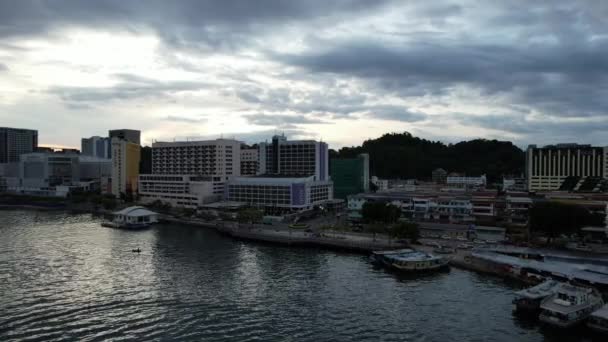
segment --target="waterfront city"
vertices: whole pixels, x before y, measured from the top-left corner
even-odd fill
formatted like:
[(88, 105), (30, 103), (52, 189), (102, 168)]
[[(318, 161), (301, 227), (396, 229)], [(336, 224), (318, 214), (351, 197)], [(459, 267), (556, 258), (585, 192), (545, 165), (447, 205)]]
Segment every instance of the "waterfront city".
[(0, 341), (252, 341), (605, 341), (608, 336), (608, 146), (606, 121), (608, 66), (599, 57), (608, 52), (605, 6), (582, 1), (522, 5), (517, 11), (509, 2), (441, 1), (431, 4), (420, 2), (303, 1), (250, 3), (246, 1), (100, 2), (27, 0), (17, 3), (0, 3), (0, 162)]

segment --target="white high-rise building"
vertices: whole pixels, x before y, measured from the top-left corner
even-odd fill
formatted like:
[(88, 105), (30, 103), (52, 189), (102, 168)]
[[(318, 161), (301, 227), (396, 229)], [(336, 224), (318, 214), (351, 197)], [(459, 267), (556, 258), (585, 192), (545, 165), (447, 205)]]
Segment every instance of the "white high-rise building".
[(159, 142), (152, 143), (152, 174), (190, 175), (219, 176), (226, 180), (231, 176), (239, 176), (241, 173), (241, 142), (233, 139), (215, 139), (217, 140), (201, 141)]
[(314, 176), (317, 181), (324, 181), (329, 180), (328, 161), (328, 146), (326, 143), (312, 140), (287, 140), (285, 136), (274, 136), (271, 143), (259, 143), (259, 174), (275, 175), (289, 177), (305, 177)]

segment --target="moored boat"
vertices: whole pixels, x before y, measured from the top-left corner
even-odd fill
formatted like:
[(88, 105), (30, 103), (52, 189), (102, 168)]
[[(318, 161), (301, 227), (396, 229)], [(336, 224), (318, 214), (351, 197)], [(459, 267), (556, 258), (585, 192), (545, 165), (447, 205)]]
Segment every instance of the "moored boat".
[(546, 280), (540, 284), (517, 292), (515, 294), (516, 296), (513, 301), (516, 311), (522, 313), (537, 313), (540, 311), (540, 307), (542, 300), (556, 293), (560, 285), (559, 281), (551, 280)]
[(428, 253), (411, 249), (400, 249), (402, 250), (380, 251), (373, 252), (372, 257), (373, 262), (389, 268), (407, 272), (430, 271), (444, 269), (448, 268), (448, 259)]
[(544, 299), (540, 304), (541, 312), (539, 317), (541, 322), (557, 327), (563, 328), (567, 328), (575, 326), (581, 323), (589, 317), (592, 313), (603, 305), (603, 301), (601, 295), (596, 289), (571, 285), (562, 283), (554, 294)]
[(601, 333), (608, 334), (608, 304), (595, 311), (589, 316), (587, 323), (588, 327), (593, 330)]

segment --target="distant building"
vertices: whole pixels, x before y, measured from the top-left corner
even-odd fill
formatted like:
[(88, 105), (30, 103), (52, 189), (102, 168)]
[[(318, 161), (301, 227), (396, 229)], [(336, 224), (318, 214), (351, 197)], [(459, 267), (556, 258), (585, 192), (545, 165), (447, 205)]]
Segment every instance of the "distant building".
[(107, 137), (94, 136), (89, 138), (81, 138), (81, 154), (83, 155), (101, 158), (107, 159), (111, 159), (111, 139)]
[(217, 140), (197, 141), (163, 142), (155, 142), (152, 146), (152, 174), (181, 175), (193, 175), (220, 176), (223, 180), (227, 180), (229, 176), (241, 176), (241, 150), (241, 142), (233, 139), (215, 139)]
[(36, 151), (38, 146), (38, 134), (37, 130), (24, 129), (14, 128), (0, 127), (0, 163), (19, 162), (21, 154), (31, 153)]
[(111, 177), (112, 173), (112, 163), (111, 159), (100, 158), (84, 155), (79, 155), (80, 176), (80, 180), (83, 181), (99, 180), (105, 177)]
[(109, 139), (112, 140), (112, 138), (119, 138), (119, 139), (128, 141), (134, 143), (138, 145), (141, 145), (141, 138), (140, 140), (141, 133), (139, 130), (125, 129), (117, 129), (115, 130), (110, 130), (109, 133)]
[(503, 177), (503, 191), (526, 191), (527, 189), (527, 183), (525, 178), (521, 177)]
[(608, 147), (594, 147), (590, 145), (568, 144), (557, 144), (539, 148), (531, 144), (526, 151), (526, 174), (528, 191), (549, 191), (553, 190), (576, 191), (595, 191), (602, 179), (608, 178)]
[(334, 197), (340, 199), (345, 199), (350, 195), (367, 192), (369, 191), (369, 184), (370, 180), (369, 169), (369, 154), (361, 154), (355, 158), (338, 158), (330, 160), (330, 169), (331, 179), (334, 185)]
[(432, 181), (437, 184), (445, 184), (447, 179), (447, 171), (441, 168), (438, 168), (432, 171)]
[(259, 152), (257, 148), (251, 148), (241, 147), (240, 168), (240, 174), (243, 176), (250, 176), (257, 175), (259, 171)]
[(330, 202), (333, 198), (333, 187), (331, 181), (317, 181), (313, 175), (308, 177), (291, 178), (281, 177), (237, 177), (230, 179), (225, 188), (224, 199), (231, 202), (236, 202), (243, 203), (250, 206), (263, 209), (265, 213), (272, 215), (282, 215), (288, 213), (313, 209), (314, 206)]
[(116, 138), (112, 138), (112, 165), (111, 188), (111, 193), (118, 197), (122, 194), (133, 193), (137, 192), (141, 148), (139, 144), (129, 141), (120, 139), (115, 137)]
[(447, 182), (448, 187), (461, 188), (485, 188), (487, 181), (486, 176), (482, 175), (478, 177), (456, 176), (449, 175), (446, 179), (446, 184)]
[[(3, 182), (5, 187), (4, 191), (21, 194), (44, 196), (56, 196), (65, 197), (74, 188), (80, 187), (80, 168), (78, 155), (74, 154), (63, 154), (34, 152), (34, 153), (21, 154), (19, 163), (4, 164), (10, 169), (5, 168), (4, 172), (6, 176), (0, 178), (4, 178)], [(16, 166), (16, 171), (9, 170)]]
[(328, 161), (328, 146), (326, 143), (312, 140), (289, 140), (283, 135), (279, 136), (277, 135), (272, 138), (272, 143), (264, 142), (259, 144), (259, 173), (263, 174), (290, 177), (305, 177), (314, 176), (317, 181), (324, 181), (329, 180)]
[(385, 179), (380, 179), (376, 176), (372, 176), (371, 179), (371, 183), (373, 184), (377, 187), (377, 191), (380, 192), (386, 191), (389, 190), (389, 181)]

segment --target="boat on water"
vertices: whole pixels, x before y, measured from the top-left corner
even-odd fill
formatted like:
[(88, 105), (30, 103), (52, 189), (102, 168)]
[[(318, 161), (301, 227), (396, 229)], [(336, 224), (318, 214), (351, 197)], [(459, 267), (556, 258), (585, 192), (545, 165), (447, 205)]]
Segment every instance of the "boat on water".
[(561, 283), (554, 280), (547, 280), (537, 285), (520, 291), (515, 293), (516, 297), (512, 300), (515, 305), (516, 312), (525, 313), (537, 313), (540, 311), (540, 307), (542, 300), (556, 293)]
[(592, 313), (589, 317), (587, 321), (587, 326), (593, 330), (601, 333), (608, 334), (608, 304), (605, 304), (604, 306), (597, 310)]
[(411, 249), (402, 249), (401, 250), (379, 251), (373, 252), (371, 257), (373, 263), (401, 271), (411, 272), (430, 271), (444, 269), (448, 268), (448, 259), (428, 253)]
[(148, 228), (151, 224), (158, 222), (158, 214), (140, 206), (132, 206), (119, 211), (112, 214), (112, 221), (108, 222), (103, 222), (102, 226), (111, 228), (132, 229), (136, 230)]
[(596, 289), (571, 285), (562, 283), (554, 294), (547, 297), (542, 301), (540, 306), (541, 312), (539, 317), (541, 322), (557, 327), (564, 328), (569, 328), (577, 325), (581, 323), (604, 304), (601, 295)]

